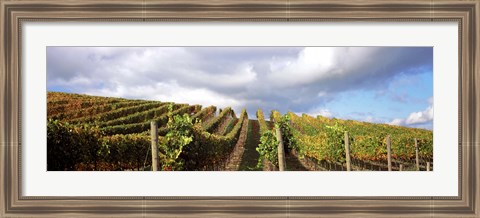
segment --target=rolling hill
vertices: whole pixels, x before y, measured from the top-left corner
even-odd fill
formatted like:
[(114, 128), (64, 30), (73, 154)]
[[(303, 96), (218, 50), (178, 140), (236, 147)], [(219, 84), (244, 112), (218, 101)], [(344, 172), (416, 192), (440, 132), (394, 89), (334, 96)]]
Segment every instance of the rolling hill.
[[(48, 170), (148, 170), (151, 164), (150, 152), (151, 144), (150, 133), (151, 121), (155, 121), (158, 126), (160, 160), (163, 170), (234, 170), (276, 170), (276, 164), (265, 160), (257, 151), (266, 133), (273, 130), (281, 119), (288, 128), (288, 135), (282, 135), (287, 144), (286, 163), (287, 170), (345, 170), (345, 133), (347, 131), (353, 170), (387, 170), (387, 136), (391, 141), (391, 153), (393, 169), (415, 170), (416, 144), (417, 144), (421, 169), (425, 170), (426, 162), (433, 163), (433, 133), (428, 130), (329, 118), (318, 116), (298, 115), (291, 112), (282, 115), (277, 111), (270, 111), (270, 120), (266, 120), (263, 112), (260, 108), (256, 114), (256, 119), (249, 119), (247, 112), (243, 109), (238, 115), (229, 107), (217, 110), (216, 106), (189, 105), (180, 103), (93, 96), (56, 92), (47, 92), (47, 158)], [(180, 132), (187, 134), (187, 139), (181, 135), (174, 135)], [(183, 144), (180, 140), (186, 139)]]

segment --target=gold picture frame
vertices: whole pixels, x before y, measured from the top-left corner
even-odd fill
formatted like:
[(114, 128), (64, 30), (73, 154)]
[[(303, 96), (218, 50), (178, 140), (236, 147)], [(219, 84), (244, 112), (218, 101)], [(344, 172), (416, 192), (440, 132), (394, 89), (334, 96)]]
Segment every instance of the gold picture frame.
[[(205, 1), (183, 0), (178, 1), (146, 0), (141, 1), (125, 0), (84, 0), (64, 1), (42, 0), (0, 0), (0, 101), (2, 105), (0, 112), (0, 187), (0, 217), (51, 217), (90, 216), (163, 217), (182, 216), (197, 217), (201, 216), (290, 217), (328, 216), (343, 217), (369, 216), (374, 217), (396, 216), (437, 217), (480, 217), (479, 167), (480, 151), (479, 131), (480, 117), (479, 66), (480, 52), (479, 39), (480, 1), (476, 0), (410, 0), (379, 1), (375, 0), (356, 1), (352, 0), (339, 1), (303, 0), (296, 1), (254, 0), (209, 0)], [(21, 75), (22, 23), (31, 22), (79, 21), (96, 22), (149, 22), (156, 21), (175, 22), (179, 21), (192, 22), (230, 21), (239, 22), (256, 22), (260, 21), (283, 22), (334, 22), (357, 21), (390, 22), (433, 22), (452, 21), (459, 24), (459, 124), (459, 195), (451, 197), (424, 196), (420, 197), (294, 197), (290, 196), (278, 197), (149, 197), (145, 196), (129, 197), (38, 197), (22, 196), (22, 180), (21, 163), (22, 141), (21, 126), (22, 107), (21, 103), (22, 93)]]

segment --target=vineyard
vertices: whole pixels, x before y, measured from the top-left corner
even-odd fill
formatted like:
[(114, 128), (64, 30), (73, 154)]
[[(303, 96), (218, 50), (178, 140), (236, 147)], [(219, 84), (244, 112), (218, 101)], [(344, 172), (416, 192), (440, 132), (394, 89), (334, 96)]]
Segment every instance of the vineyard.
[[(152, 169), (152, 142), (151, 127), (152, 121), (158, 126), (154, 149), (158, 149), (159, 170), (168, 171), (205, 171), (278, 170), (285, 166), (285, 170), (296, 171), (347, 170), (347, 166), (353, 170), (433, 170), (433, 134), (428, 130), (329, 118), (318, 116), (299, 115), (289, 112), (283, 115), (275, 110), (266, 115), (260, 108), (253, 119), (249, 117), (245, 109), (238, 114), (230, 107), (218, 109), (214, 106), (191, 105), (178, 103), (129, 99), (54, 92), (47, 93), (47, 169), (52, 171), (59, 170), (143, 171)], [(285, 152), (279, 154), (279, 143)], [(283, 158), (284, 163), (277, 160)]]

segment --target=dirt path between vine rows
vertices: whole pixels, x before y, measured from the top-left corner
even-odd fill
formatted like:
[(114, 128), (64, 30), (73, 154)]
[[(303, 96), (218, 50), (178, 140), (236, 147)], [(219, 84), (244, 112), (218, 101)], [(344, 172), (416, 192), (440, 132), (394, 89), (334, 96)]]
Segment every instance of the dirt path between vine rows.
[(249, 130), (247, 136), (247, 140), (245, 146), (244, 151), (238, 170), (244, 171), (248, 171), (261, 170), (256, 168), (258, 162), (259, 156), (259, 154), (256, 149), (258, 146), (260, 142), (260, 131), (259, 124), (258, 120), (250, 120)]
[(285, 155), (286, 165), (286, 171), (309, 171), (300, 161), (297, 157), (290, 153), (288, 153)]
[(228, 171), (242, 171), (257, 170), (256, 167), (258, 161), (259, 155), (255, 148), (259, 145), (259, 125), (257, 120), (248, 120), (247, 128), (244, 134), (239, 137), (239, 141), (236, 146), (234, 150), (227, 166), (225, 170)]
[(225, 117), (227, 118), (223, 119), (221, 123), (218, 127), (214, 132), (214, 134), (220, 135), (224, 135), (227, 134), (226, 131), (226, 129), (230, 123), (231, 122), (233, 122), (234, 118), (230, 117)]
[(246, 120), (242, 125), (241, 131), (237, 142), (232, 152), (227, 164), (225, 168), (225, 171), (237, 171), (239, 168), (239, 164), (240, 166), (241, 159), (245, 150), (245, 146), (247, 139), (250, 126), (250, 120)]
[[(247, 128), (245, 133), (241, 134), (227, 165), (225, 169), (227, 171), (250, 171), (263, 170), (256, 167), (259, 159), (259, 154), (256, 149), (260, 143), (260, 131), (259, 122), (256, 120), (248, 120)], [(286, 171), (309, 171), (298, 158), (298, 157), (292, 154), (286, 154)]]

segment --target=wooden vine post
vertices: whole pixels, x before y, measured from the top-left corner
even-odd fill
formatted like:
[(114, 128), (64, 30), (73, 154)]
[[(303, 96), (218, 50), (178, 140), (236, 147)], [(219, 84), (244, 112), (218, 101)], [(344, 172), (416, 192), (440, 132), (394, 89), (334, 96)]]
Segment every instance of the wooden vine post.
[(387, 146), (387, 155), (388, 167), (388, 171), (392, 171), (391, 155), (391, 142), (390, 135), (388, 135), (386, 140)]
[(280, 128), (276, 128), (276, 135), (278, 142), (279, 140), (278, 151), (278, 155), (279, 171), (285, 171), (285, 167), (286, 163), (285, 160), (285, 156), (284, 145)]
[(157, 124), (155, 121), (151, 121), (151, 140), (152, 158), (152, 171), (158, 171), (159, 165), (158, 145), (158, 131)]
[(345, 147), (346, 161), (346, 165), (347, 171), (351, 171), (351, 165), (350, 150), (349, 139), (349, 135), (348, 131), (345, 131), (345, 140), (344, 138), (345, 143)]
[(416, 168), (418, 172), (420, 170), (419, 159), (419, 150), (417, 138), (414, 139), (415, 144), (416, 154)]
[(427, 162), (426, 169), (426, 171), (430, 171), (430, 166), (431, 168), (430, 162)]

